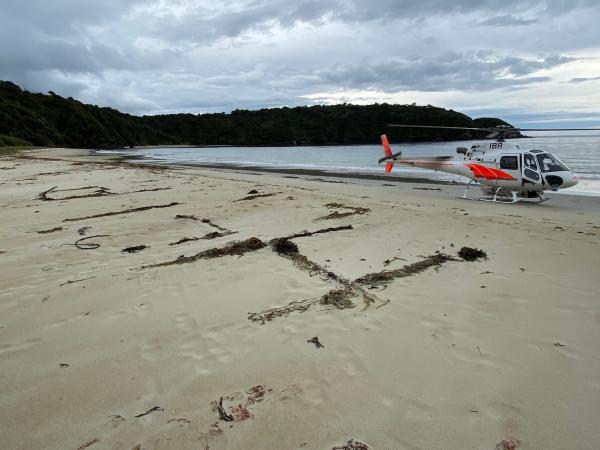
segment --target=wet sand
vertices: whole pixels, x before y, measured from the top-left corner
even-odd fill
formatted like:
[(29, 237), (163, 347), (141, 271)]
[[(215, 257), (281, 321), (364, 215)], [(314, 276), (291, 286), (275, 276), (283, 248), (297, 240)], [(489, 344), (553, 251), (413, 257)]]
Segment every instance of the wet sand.
[[(322, 174), (292, 174), (190, 167), (167, 168), (126, 163), (76, 150), (35, 150), (0, 158), (0, 443), (6, 449), (445, 449), (591, 449), (600, 441), (600, 323), (599, 276), (600, 197), (556, 195), (542, 205), (501, 205), (460, 200), (461, 186), (360, 178), (324, 178)], [(461, 247), (482, 248), (488, 257), (468, 262), (458, 255)]]

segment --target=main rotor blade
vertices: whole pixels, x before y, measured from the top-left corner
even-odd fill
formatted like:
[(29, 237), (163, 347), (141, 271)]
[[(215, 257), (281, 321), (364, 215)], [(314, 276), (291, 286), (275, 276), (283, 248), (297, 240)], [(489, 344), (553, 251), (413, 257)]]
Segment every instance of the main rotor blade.
[(600, 131), (600, 128), (549, 128), (545, 129), (525, 128), (516, 128), (513, 130), (524, 131), (538, 131), (542, 132), (549, 131)]
[(435, 129), (473, 130), (478, 131), (499, 132), (497, 133), (520, 131), (536, 131), (540, 132), (561, 131), (600, 131), (600, 128), (546, 128), (542, 129), (538, 128), (520, 128), (503, 126), (483, 128), (471, 127), (440, 126), (426, 125), (391, 124), (388, 124), (389, 127), (410, 128)]

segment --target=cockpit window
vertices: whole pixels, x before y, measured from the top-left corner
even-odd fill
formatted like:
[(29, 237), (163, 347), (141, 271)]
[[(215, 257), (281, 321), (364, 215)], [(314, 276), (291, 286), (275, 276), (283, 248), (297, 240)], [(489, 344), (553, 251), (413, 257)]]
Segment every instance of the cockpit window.
[(533, 170), (537, 170), (537, 165), (534, 158), (531, 154), (525, 153), (524, 156), (524, 163), (525, 167), (529, 168)]
[(569, 169), (560, 162), (557, 158), (550, 154), (547, 153), (543, 154), (537, 155), (537, 159), (539, 163), (541, 169), (543, 173), (551, 172), (568, 171)]

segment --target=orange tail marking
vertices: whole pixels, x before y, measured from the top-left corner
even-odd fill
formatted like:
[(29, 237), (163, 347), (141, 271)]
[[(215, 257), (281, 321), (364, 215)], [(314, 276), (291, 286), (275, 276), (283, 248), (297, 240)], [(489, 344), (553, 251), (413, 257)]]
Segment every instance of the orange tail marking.
[(381, 137), (382, 144), (384, 148), (384, 152), (386, 157), (388, 157), (392, 156), (392, 152), (391, 147), (388, 140), (386, 135), (384, 133)]
[(394, 164), (390, 162), (389, 161), (386, 165), (385, 172), (386, 174), (391, 172), (394, 166)]

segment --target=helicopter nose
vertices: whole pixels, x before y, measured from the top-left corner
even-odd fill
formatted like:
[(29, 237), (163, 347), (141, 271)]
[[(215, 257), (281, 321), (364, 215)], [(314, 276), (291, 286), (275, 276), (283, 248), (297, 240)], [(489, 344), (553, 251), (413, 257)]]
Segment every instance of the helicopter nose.
[(577, 183), (578, 185), (578, 176), (574, 173), (571, 172), (571, 176), (570, 180), (567, 181), (568, 186), (565, 187), (571, 187), (576, 185)]
[(545, 177), (546, 181), (550, 187), (550, 189), (555, 191), (561, 189), (572, 187), (578, 183), (578, 179), (577, 175), (572, 172), (557, 172), (550, 174)]
[(571, 172), (569, 173), (565, 173), (561, 174), (562, 182), (560, 186), (561, 189), (569, 188), (578, 184), (578, 179), (577, 175)]

